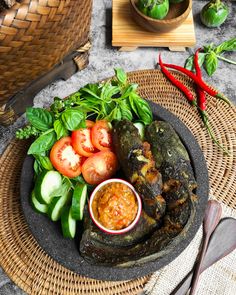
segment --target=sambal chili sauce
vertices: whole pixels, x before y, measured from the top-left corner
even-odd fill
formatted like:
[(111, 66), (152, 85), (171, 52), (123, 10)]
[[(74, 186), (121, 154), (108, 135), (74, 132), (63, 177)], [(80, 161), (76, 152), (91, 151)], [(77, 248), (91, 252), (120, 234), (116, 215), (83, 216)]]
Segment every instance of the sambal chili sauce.
[(110, 183), (103, 186), (96, 194), (93, 200), (92, 207), (93, 212), (95, 217), (97, 221), (101, 223), (105, 228), (113, 230), (119, 230), (128, 227), (136, 217), (138, 209), (137, 199), (133, 191), (126, 185), (118, 182)]

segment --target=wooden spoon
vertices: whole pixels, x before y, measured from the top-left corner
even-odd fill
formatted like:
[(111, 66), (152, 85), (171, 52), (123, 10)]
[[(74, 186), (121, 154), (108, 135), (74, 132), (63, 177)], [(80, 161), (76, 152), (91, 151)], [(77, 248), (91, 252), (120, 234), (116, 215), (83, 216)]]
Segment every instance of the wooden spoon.
[[(236, 219), (227, 217), (229, 218), (221, 219), (213, 234), (211, 236), (207, 250), (201, 267), (201, 274), (205, 270), (224, 257), (233, 251), (236, 247), (236, 235), (234, 234), (236, 231)], [(171, 295), (185, 295), (190, 287), (193, 274), (193, 270), (191, 270), (184, 278), (179, 284), (172, 292)]]
[(193, 277), (192, 282), (190, 293), (190, 295), (194, 295), (196, 291), (200, 273), (201, 269), (202, 262), (206, 252), (210, 237), (213, 232), (218, 224), (220, 220), (222, 212), (221, 204), (214, 200), (209, 200), (208, 203), (203, 222), (203, 243), (200, 254), (199, 259), (196, 266)]

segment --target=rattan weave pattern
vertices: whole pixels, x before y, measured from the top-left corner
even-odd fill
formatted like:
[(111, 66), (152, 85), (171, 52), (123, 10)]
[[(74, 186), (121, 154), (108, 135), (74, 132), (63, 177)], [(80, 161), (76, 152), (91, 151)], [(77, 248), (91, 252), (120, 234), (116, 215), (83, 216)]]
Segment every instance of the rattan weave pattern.
[[(144, 277), (136, 280), (119, 282), (107, 282), (84, 278), (64, 268), (48, 256), (39, 246), (30, 233), (21, 211), (19, 198), (19, 182), (22, 163), (28, 147), (27, 142), (12, 141), (0, 159), (0, 264), (13, 281), (29, 294), (56, 294), (60, 295), (81, 294), (138, 294), (149, 277)], [(236, 108), (230, 108), (221, 102), (217, 104), (214, 98), (208, 97), (208, 110), (213, 129), (217, 136), (231, 150), (231, 156), (224, 156), (214, 145), (201, 125), (201, 121), (195, 111), (186, 101), (182, 93), (172, 86), (158, 70), (148, 70), (129, 73), (130, 80), (139, 83), (142, 96), (154, 100), (178, 116), (190, 129), (197, 139), (203, 151), (207, 161), (212, 191), (217, 198), (236, 209), (236, 173), (235, 169), (236, 159)], [(190, 81), (179, 74), (175, 74), (187, 85), (193, 87)]]
[(30, 82), (42, 75), (46, 73), (62, 60), (65, 55), (85, 44), (88, 40), (92, 6), (92, 0), (22, 0), (21, 3), (17, 3), (11, 8), (0, 13), (0, 108), (13, 95), (25, 87)]

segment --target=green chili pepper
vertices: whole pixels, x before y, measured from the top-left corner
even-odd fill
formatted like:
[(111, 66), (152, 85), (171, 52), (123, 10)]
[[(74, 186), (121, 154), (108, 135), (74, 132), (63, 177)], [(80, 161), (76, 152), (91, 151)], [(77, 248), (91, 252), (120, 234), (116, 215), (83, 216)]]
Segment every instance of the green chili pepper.
[(217, 27), (224, 23), (228, 16), (229, 12), (229, 10), (227, 6), (219, 0), (212, 0), (202, 8), (200, 15), (202, 23), (208, 27)]
[(169, 10), (169, 0), (139, 0), (138, 3), (138, 7), (141, 12), (150, 17), (156, 19), (163, 19), (167, 14)]

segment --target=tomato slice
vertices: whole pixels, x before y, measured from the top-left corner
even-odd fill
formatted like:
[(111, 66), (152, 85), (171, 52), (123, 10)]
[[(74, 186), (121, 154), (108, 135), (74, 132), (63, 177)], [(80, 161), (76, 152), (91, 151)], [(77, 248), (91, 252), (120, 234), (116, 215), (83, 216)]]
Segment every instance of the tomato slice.
[(82, 128), (78, 130), (73, 131), (72, 134), (72, 145), (74, 149), (79, 155), (87, 157), (90, 157), (96, 150), (92, 143), (91, 138), (91, 128), (88, 127), (90, 126), (92, 127), (95, 123), (91, 121), (87, 120), (86, 119), (86, 124), (87, 128)]
[(65, 176), (72, 178), (76, 177), (81, 174), (81, 165), (83, 158), (83, 157), (76, 153), (72, 146), (72, 141), (70, 136), (62, 138), (54, 144), (50, 152), (50, 158), (51, 162), (55, 169)]
[(93, 146), (100, 150), (104, 150), (111, 149), (112, 145), (112, 140), (111, 129), (109, 123), (105, 120), (100, 120), (96, 122), (92, 129), (91, 137), (92, 141)]
[(109, 179), (117, 171), (118, 165), (118, 161), (116, 156), (112, 151), (108, 150), (104, 151), (101, 151), (86, 159), (82, 166), (82, 174), (86, 182), (92, 185), (95, 185), (100, 183), (105, 180)]
[(95, 124), (95, 122), (90, 120), (86, 120), (85, 123), (86, 121), (86, 127), (88, 128), (92, 128)]

